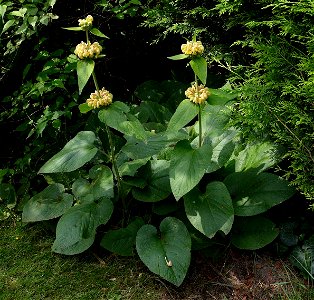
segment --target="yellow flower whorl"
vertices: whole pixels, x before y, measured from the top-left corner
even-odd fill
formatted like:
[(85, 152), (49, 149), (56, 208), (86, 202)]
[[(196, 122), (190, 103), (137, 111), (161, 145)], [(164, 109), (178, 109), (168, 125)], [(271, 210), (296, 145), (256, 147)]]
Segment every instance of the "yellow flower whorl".
[(201, 42), (201, 41), (189, 41), (185, 44), (182, 44), (181, 47), (182, 52), (187, 55), (193, 55), (191, 56), (201, 55), (204, 51), (204, 47)]
[(185, 91), (185, 95), (188, 97), (191, 102), (198, 104), (203, 104), (207, 99), (210, 95), (210, 92), (208, 88), (203, 85), (202, 84), (197, 86), (195, 83)]
[(80, 59), (91, 58), (97, 58), (100, 54), (102, 50), (102, 48), (98, 42), (94, 42), (92, 45), (90, 42), (86, 43), (82, 41), (81, 43), (77, 45), (75, 50), (74, 52)]
[(99, 94), (96, 90), (95, 93), (91, 93), (90, 98), (87, 99), (86, 102), (87, 103), (89, 107), (95, 108), (99, 108), (101, 106), (107, 106), (111, 104), (112, 102), (113, 96), (109, 91), (104, 88), (102, 88), (99, 92)]

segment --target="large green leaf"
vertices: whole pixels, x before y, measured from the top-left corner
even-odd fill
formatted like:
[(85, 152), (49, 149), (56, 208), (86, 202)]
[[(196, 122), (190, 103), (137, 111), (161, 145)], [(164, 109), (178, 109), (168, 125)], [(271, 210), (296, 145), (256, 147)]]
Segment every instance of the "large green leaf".
[(94, 70), (95, 63), (94, 60), (90, 59), (86, 59), (82, 60), (79, 60), (77, 63), (77, 74), (78, 78), (79, 94), (80, 94), (87, 83)]
[(134, 159), (138, 159), (147, 158), (152, 156), (158, 154), (167, 147), (174, 144), (178, 141), (188, 138), (188, 135), (183, 133), (177, 132), (160, 132), (162, 133), (157, 133), (149, 137), (148, 137), (146, 141), (139, 140), (133, 137), (127, 138), (127, 143), (122, 147), (121, 151), (125, 153), (129, 158)]
[(141, 159), (137, 159), (129, 161), (127, 161), (121, 164), (118, 168), (120, 176), (134, 176), (139, 168), (143, 166), (148, 162), (149, 158), (145, 158)]
[(97, 227), (102, 224), (106, 224), (110, 218), (113, 211), (113, 205), (111, 201), (105, 197), (95, 202), (91, 202), (74, 206), (69, 209), (60, 219), (57, 225), (56, 232), (56, 238), (52, 247), (53, 251), (61, 254), (72, 255), (80, 253), (88, 249), (94, 241)]
[(276, 175), (268, 173), (264, 173), (256, 174), (256, 172), (251, 172), (247, 171), (247, 172), (232, 173), (225, 178), (224, 182), (228, 189), (233, 200), (235, 215), (242, 216), (251, 216), (259, 214), (266, 211), (272, 207), (279, 204), (288, 199), (294, 194), (295, 190), (289, 186), (289, 183)]
[(23, 209), (22, 218), (22, 222), (33, 222), (52, 219), (60, 216), (66, 212), (72, 205), (73, 201), (73, 196), (64, 192), (65, 190), (63, 185), (58, 183), (50, 185), (41, 192), (32, 197), (25, 205)]
[(143, 176), (146, 178), (147, 185), (143, 189), (135, 188), (131, 191), (134, 198), (140, 201), (149, 202), (156, 202), (167, 198), (171, 194), (171, 190), (169, 180), (169, 168), (170, 162), (163, 160), (151, 160), (150, 163), (150, 172), (149, 172)]
[(204, 85), (206, 85), (207, 77), (207, 63), (205, 58), (199, 56), (195, 56), (190, 62), (190, 65), (192, 68), (197, 77), (199, 78)]
[(210, 87), (210, 95), (208, 98), (207, 102), (212, 105), (224, 105), (228, 102), (233, 100), (238, 96), (238, 92), (233, 90), (229, 89), (228, 90), (223, 88), (217, 89), (211, 89)]
[(198, 113), (199, 109), (197, 105), (193, 104), (191, 101), (187, 100), (183, 100), (179, 105), (176, 110), (169, 122), (168, 125), (167, 131), (177, 131), (184, 127), (186, 125), (195, 118), (195, 117)]
[(181, 285), (187, 273), (190, 263), (190, 259), (191, 239), (188, 231), (183, 223), (176, 218), (168, 217), (163, 220), (160, 225), (160, 233), (158, 233), (156, 228), (151, 225), (145, 225), (138, 231), (136, 239), (136, 246), (137, 252), (140, 258), (149, 269), (151, 271), (177, 286)]
[(98, 150), (93, 143), (97, 140), (95, 134), (91, 131), (80, 131), (74, 138), (68, 142), (60, 152), (55, 155), (50, 159), (40, 168), (39, 173), (47, 173), (66, 172), (70, 172), (75, 170), (81, 167), (95, 156)]
[(137, 218), (132, 222), (125, 228), (120, 228), (122, 229), (108, 231), (103, 237), (100, 244), (102, 247), (116, 254), (123, 256), (130, 256), (134, 254), (133, 251), (136, 241), (136, 236), (139, 229), (144, 225), (144, 221), (140, 218)]
[(232, 230), (231, 241), (233, 245), (240, 249), (250, 250), (254, 250), (259, 249), (265, 246), (270, 243), (278, 236), (279, 232), (276, 228), (274, 223), (267, 219), (261, 216), (255, 216), (253, 217), (246, 217), (236, 218), (234, 225)]
[(278, 161), (275, 145), (268, 142), (258, 142), (260, 143), (251, 144), (247, 145), (245, 149), (240, 152), (235, 159), (235, 171), (238, 172), (250, 170), (254, 169), (260, 172), (269, 168), (276, 164)]
[(129, 107), (125, 104), (121, 102), (116, 101), (109, 106), (99, 111), (98, 116), (100, 121), (104, 123), (110, 127), (126, 135), (131, 136), (135, 136), (136, 138), (145, 140), (149, 134), (145, 130), (143, 126), (136, 117), (129, 113)]
[(208, 237), (211, 238), (220, 230), (227, 234), (228, 234), (232, 226), (234, 218), (234, 214), (232, 200), (226, 186), (221, 182), (216, 181), (210, 183), (207, 185), (205, 194), (203, 194), (196, 188), (194, 189), (184, 196), (184, 203), (187, 216), (192, 225), (198, 230)]
[(201, 147), (196, 149), (192, 148), (188, 141), (184, 140), (177, 143), (174, 149), (171, 161), (169, 173), (171, 187), (174, 197), (178, 200), (187, 193), (191, 190), (197, 185), (204, 175), (212, 156), (212, 148), (210, 144), (206, 144)]
[(87, 179), (80, 178), (75, 181), (72, 186), (72, 191), (76, 198), (82, 202), (87, 201), (94, 201), (98, 199), (103, 197), (112, 198), (113, 196), (113, 188), (114, 184), (113, 179), (113, 175), (110, 169), (106, 166), (100, 165), (96, 165), (91, 168), (89, 172), (89, 176), (92, 180), (91, 184)]

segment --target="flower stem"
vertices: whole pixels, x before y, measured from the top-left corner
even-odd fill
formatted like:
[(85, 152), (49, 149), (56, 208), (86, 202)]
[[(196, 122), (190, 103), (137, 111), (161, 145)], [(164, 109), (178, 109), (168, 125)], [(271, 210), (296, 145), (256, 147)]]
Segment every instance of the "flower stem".
[[(201, 116), (202, 108), (201, 104), (198, 104), (199, 108), (198, 114), (199, 130), (199, 141), (198, 146), (201, 147), (202, 143), (202, 127)], [(196, 74), (195, 75), (195, 80), (196, 94), (197, 100), (199, 97), (199, 91), (198, 80)]]
[(100, 95), (99, 92), (100, 91), (98, 83), (95, 72), (93, 70), (92, 75), (94, 83), (95, 86), (97, 91), (98, 95)]
[(198, 116), (199, 128), (199, 149), (202, 145), (202, 125), (201, 116), (202, 108), (200, 103), (199, 106)]

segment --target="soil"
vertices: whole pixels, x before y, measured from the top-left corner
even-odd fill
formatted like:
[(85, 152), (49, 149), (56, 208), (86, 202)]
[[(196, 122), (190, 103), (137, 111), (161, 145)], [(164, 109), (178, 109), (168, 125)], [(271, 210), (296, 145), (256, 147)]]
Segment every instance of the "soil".
[[(282, 299), (290, 300), (291, 293), (289, 289), (293, 288), (293, 284), (292, 280), (296, 280), (292, 266), (286, 261), (272, 257), (268, 254), (258, 254), (250, 252), (238, 252), (234, 250), (228, 254), (226, 259), (219, 262), (213, 262), (200, 256), (195, 258), (191, 265), (190, 271), (184, 283), (178, 288), (171, 287), (165, 285), (165, 292), (161, 300), (219, 300), (259, 300)], [(301, 281), (301, 285), (307, 283), (298, 278), (297, 280)]]

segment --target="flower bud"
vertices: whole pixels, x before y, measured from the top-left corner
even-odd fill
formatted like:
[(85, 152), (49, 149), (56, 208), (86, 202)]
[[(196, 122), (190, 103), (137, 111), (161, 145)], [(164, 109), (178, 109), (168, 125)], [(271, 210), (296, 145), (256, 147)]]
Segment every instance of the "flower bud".
[(83, 30), (87, 30), (92, 27), (93, 17), (90, 15), (89, 15), (84, 19), (79, 19), (79, 21), (78, 19), (79, 25)]

